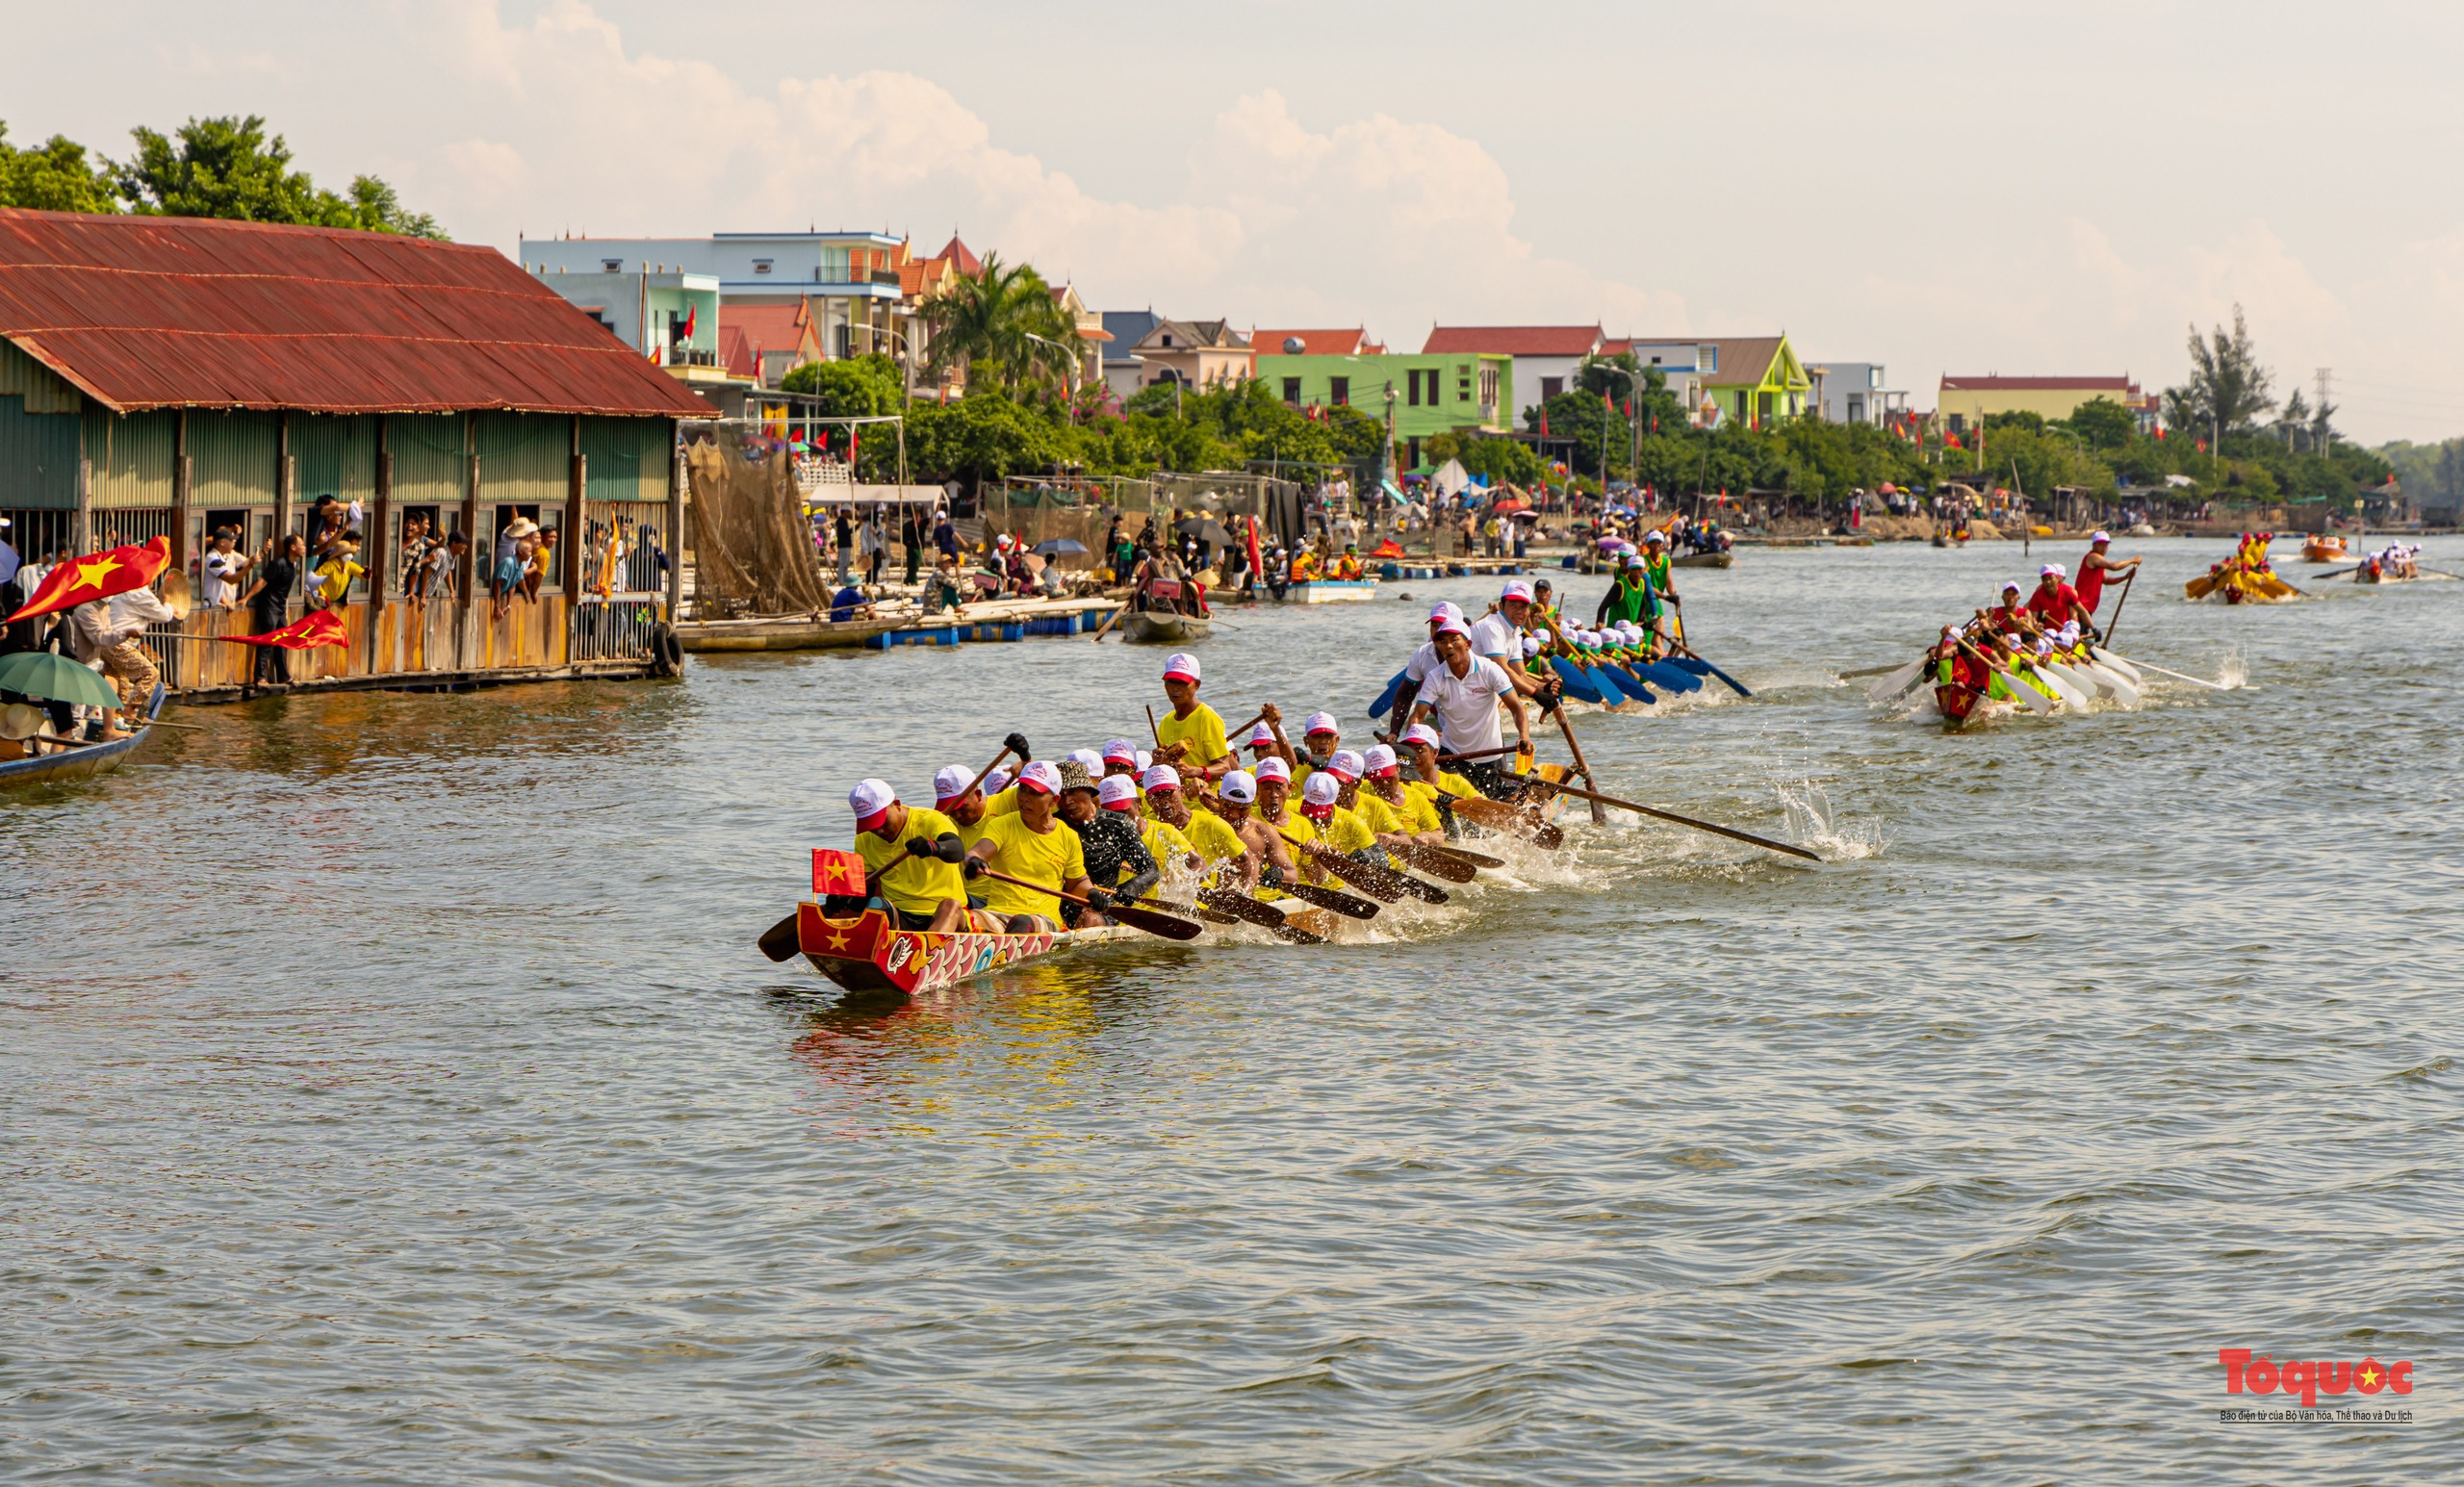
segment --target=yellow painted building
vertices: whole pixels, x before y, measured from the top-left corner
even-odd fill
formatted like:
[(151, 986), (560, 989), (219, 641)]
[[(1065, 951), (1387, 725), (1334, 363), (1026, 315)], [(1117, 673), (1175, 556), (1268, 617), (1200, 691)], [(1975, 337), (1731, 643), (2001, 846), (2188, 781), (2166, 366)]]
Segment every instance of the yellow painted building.
[(1939, 383), (1937, 413), (1947, 431), (1959, 433), (1979, 425), (1988, 415), (2016, 412), (2034, 413), (2049, 421), (2067, 419), (2081, 404), (2101, 397), (2118, 403), (2138, 417), (2143, 428), (2152, 428), (2159, 400), (2144, 395), (2139, 385), (2127, 375), (2023, 376), (1959, 376), (1944, 373)]

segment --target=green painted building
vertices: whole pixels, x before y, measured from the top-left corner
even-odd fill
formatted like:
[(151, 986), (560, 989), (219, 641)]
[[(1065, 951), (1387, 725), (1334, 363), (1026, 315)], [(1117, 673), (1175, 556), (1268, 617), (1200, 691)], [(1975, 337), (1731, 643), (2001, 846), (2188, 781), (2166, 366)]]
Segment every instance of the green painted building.
[[(1436, 434), (1476, 430), (1502, 434), (1510, 431), (1514, 412), (1513, 357), (1504, 354), (1393, 353), (1366, 342), (1358, 330), (1327, 331), (1253, 331), (1257, 377), (1288, 403), (1297, 407), (1349, 406), (1382, 421), (1391, 413), (1398, 462), (1405, 470), (1420, 464), (1421, 442)], [(1302, 348), (1296, 355), (1286, 348), (1296, 343)]]

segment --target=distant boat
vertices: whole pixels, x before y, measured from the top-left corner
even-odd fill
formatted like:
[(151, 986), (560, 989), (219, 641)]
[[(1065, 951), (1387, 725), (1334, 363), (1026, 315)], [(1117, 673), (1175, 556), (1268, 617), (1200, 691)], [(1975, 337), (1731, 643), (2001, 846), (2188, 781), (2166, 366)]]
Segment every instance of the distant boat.
[(1130, 612), (1123, 619), (1124, 639), (1131, 643), (1181, 644), (1205, 639), (1211, 630), (1211, 621), (1208, 617), (1189, 615), (1171, 611), (1146, 610)]

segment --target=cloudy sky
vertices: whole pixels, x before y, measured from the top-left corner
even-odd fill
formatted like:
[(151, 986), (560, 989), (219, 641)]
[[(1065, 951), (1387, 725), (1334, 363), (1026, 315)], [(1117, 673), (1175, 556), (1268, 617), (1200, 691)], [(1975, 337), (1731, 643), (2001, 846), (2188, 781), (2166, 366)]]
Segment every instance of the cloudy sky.
[(1226, 0), (1208, 6), (906, 0), (891, 5), (718, 6), (638, 0), (226, 0), (221, 6), (93, 0), (15, 14), (0, 66), (0, 113), (16, 143), (60, 132), (116, 153), (134, 123), (167, 128), (192, 114), (263, 113), (321, 180), (376, 170), (462, 239), (512, 248), (519, 236), (884, 226), (936, 247), (950, 232), (1074, 280), (1091, 304), (1273, 325), (1355, 325), (1415, 348), (1431, 323), (1602, 322), (1613, 333), (1789, 334), (1808, 359), (1876, 360), (1925, 408), (1941, 372), (2130, 372), (2152, 388), (2182, 376), (2185, 329), (2244, 309), (2283, 385), (2332, 366), (2347, 431), (2369, 440), (2464, 434), (2464, 200), (2442, 188), (2464, 147), (2455, 90), (2464, 8), (2412, 4), (1945, 3), (1483, 6)]

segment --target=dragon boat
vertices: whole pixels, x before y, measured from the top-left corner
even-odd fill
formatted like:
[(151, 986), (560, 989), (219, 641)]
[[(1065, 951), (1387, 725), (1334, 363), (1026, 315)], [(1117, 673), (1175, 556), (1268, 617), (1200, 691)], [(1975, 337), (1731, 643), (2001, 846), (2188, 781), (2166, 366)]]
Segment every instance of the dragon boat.
[(893, 991), (911, 994), (939, 988), (981, 974), (1092, 945), (1142, 937), (1140, 931), (1117, 925), (1078, 931), (1023, 935), (917, 932), (900, 929), (886, 911), (869, 908), (849, 918), (830, 918), (818, 901), (800, 902), (797, 910), (798, 948), (823, 976), (850, 991)]

